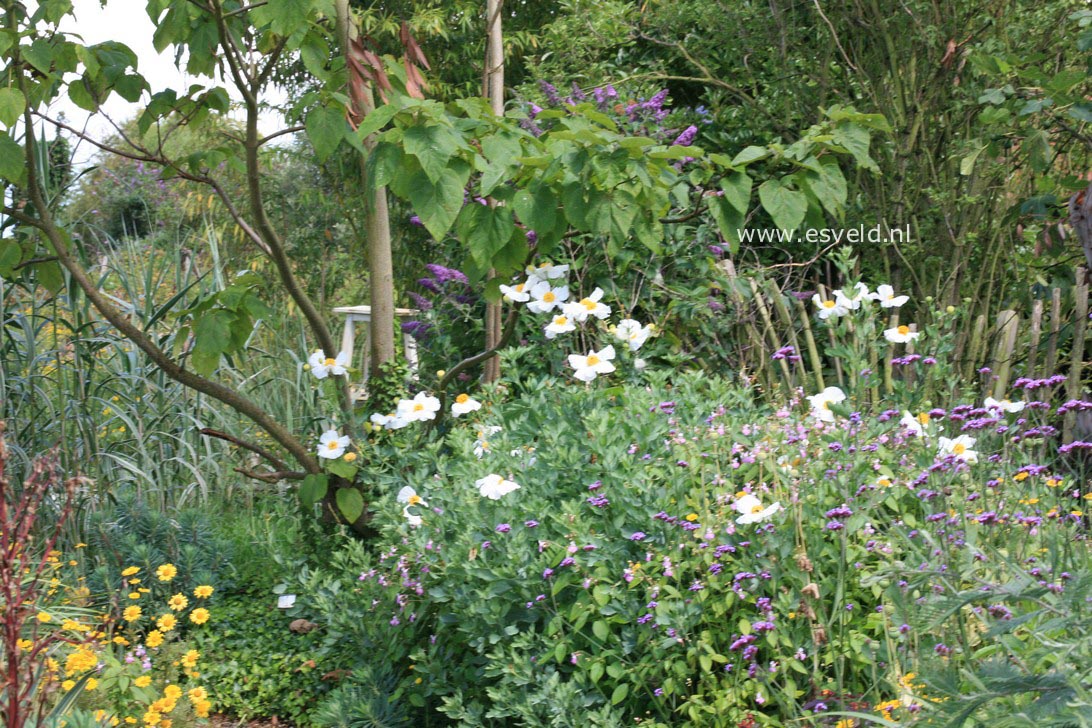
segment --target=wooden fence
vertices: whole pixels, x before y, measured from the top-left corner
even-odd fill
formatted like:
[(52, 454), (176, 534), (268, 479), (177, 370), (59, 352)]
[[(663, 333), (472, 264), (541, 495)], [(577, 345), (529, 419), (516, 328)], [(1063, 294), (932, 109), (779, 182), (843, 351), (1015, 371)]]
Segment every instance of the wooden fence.
[[(1064, 390), (1066, 399), (1081, 399), (1085, 389), (1083, 378), (1087, 369), (1086, 352), (1092, 352), (1087, 340), (1089, 336), (1089, 288), (1084, 268), (1077, 268), (1077, 282), (1071, 290), (1052, 288), (1049, 300), (1036, 299), (1028, 312), (1009, 309), (998, 312), (992, 320), (982, 313), (956, 331), (950, 357), (955, 377), (964, 383), (975, 382), (979, 371), (986, 366), (990, 371), (989, 384), (983, 386), (981, 394), (1003, 399), (1017, 378), (1044, 379), (1052, 375), (1065, 374)], [(720, 265), (728, 279), (726, 294), (738, 315), (740, 349), (732, 354), (744, 372), (756, 378), (765, 388), (802, 387), (811, 394), (831, 384), (846, 385), (842, 360), (829, 354), (827, 343), (835, 345), (833, 330), (815, 325), (811, 304), (784, 292), (774, 280), (739, 276), (729, 259)], [(891, 390), (893, 376), (913, 384), (914, 370), (907, 368), (900, 374), (892, 374), (889, 356), (881, 360), (874, 350), (871, 368), (884, 376), (869, 388), (869, 399), (878, 404)], [(1063, 421), (1063, 442), (1073, 440), (1077, 413), (1069, 412)], [(773, 356), (785, 346), (792, 346), (800, 360)]]

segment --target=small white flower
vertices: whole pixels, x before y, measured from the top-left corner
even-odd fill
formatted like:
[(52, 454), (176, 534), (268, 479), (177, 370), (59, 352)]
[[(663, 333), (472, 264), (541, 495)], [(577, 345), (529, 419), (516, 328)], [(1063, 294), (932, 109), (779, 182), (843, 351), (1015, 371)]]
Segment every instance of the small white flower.
[(811, 415), (820, 421), (829, 422), (834, 422), (834, 414), (829, 408), (829, 404), (836, 404), (842, 402), (846, 399), (846, 395), (840, 388), (832, 386), (825, 388), (822, 392), (807, 397), (811, 405)]
[(397, 502), (410, 506), (426, 506), (429, 504), (421, 498), (411, 486), (405, 486), (397, 493)]
[(552, 339), (560, 334), (574, 331), (576, 327), (572, 319), (563, 314), (552, 317), (551, 323), (544, 328), (545, 335), (547, 339)]
[(384, 415), (379, 413), (375, 413), (370, 416), (369, 420), (374, 426), (393, 430), (402, 428), (407, 426), (409, 422), (403, 419), (394, 413)]
[(869, 291), (867, 285), (862, 282), (857, 282), (851, 291), (847, 293), (840, 289), (832, 291), (836, 300), (840, 298), (848, 310), (858, 310), (863, 302), (871, 300), (872, 296)]
[(633, 364), (636, 371), (642, 371), (646, 368), (647, 364), (646, 360), (642, 358), (635, 358)]
[(921, 413), (915, 417), (909, 411), (905, 411), (899, 423), (907, 429), (908, 433), (917, 436), (926, 436), (925, 427), (930, 422), (930, 417), (928, 413)]
[(988, 409), (997, 409), (1006, 413), (1014, 413), (1022, 411), (1027, 404), (1022, 401), (1013, 402), (1007, 399), (997, 400), (991, 397), (987, 397), (984, 401), (984, 407)]
[(591, 351), (587, 356), (575, 355), (569, 355), (568, 362), (575, 370), (574, 377), (585, 382), (591, 382), (600, 374), (605, 374), (615, 371), (615, 367), (611, 362), (615, 357), (615, 352), (613, 346), (609, 345), (599, 352)]
[(548, 313), (556, 307), (560, 308), (569, 296), (569, 290), (565, 285), (554, 289), (548, 281), (538, 281), (530, 291), (532, 299), (528, 304), (528, 310), (537, 313)]
[(530, 298), (529, 288), (531, 281), (529, 280), (514, 286), (500, 285), (499, 289), (506, 299), (513, 302), (527, 302)]
[(529, 280), (534, 279), (539, 281), (554, 280), (566, 277), (570, 267), (569, 265), (553, 265), (545, 261), (537, 266), (530, 265), (526, 267), (525, 272), (527, 273)]
[(967, 435), (961, 435), (956, 438), (952, 439), (944, 437), (940, 437), (938, 441), (939, 455), (953, 455), (964, 462), (971, 463), (977, 462), (977, 452), (971, 449), (977, 440)]
[(833, 299), (824, 299), (817, 293), (812, 296), (812, 301), (818, 309), (819, 318), (824, 320), (833, 317), (838, 317), (846, 315), (849, 310), (844, 297), (837, 297)]
[(411, 400), (399, 400), (397, 407), (397, 417), (408, 423), (430, 420), (434, 419), (440, 407), (440, 400), (425, 392), (420, 392)]
[(598, 286), (589, 296), (578, 301), (564, 304), (562, 310), (565, 315), (579, 323), (584, 323), (590, 315), (602, 320), (610, 316), (610, 307), (600, 301), (605, 293)]
[(451, 408), (453, 415), (457, 417), (481, 409), (481, 403), (469, 397), (469, 395), (463, 393), (458, 395), (453, 403)]
[(620, 340), (627, 343), (631, 351), (638, 351), (652, 333), (652, 325), (647, 325), (642, 327), (640, 323), (632, 319), (624, 319), (618, 323), (614, 331), (616, 337)]
[(327, 357), (322, 350), (316, 350), (308, 359), (311, 373), (318, 379), (325, 379), (328, 375), (341, 376), (347, 374), (350, 361), (350, 354), (347, 352), (341, 352), (334, 358)]
[(409, 526), (415, 528), (421, 526), (423, 523), (423, 518), (419, 515), (411, 514), (408, 506), (402, 510), (403, 515), (407, 520)]
[(486, 453), (491, 451), (491, 446), (488, 438), (503, 430), (500, 426), (486, 426), (478, 432), (478, 436), (475, 442), (474, 453), (480, 460)]
[(351, 442), (349, 436), (339, 436), (337, 430), (331, 429), (323, 433), (320, 437), (317, 454), (320, 458), (331, 459), (337, 459), (343, 456)]
[(753, 495), (745, 493), (738, 493), (735, 501), (732, 505), (733, 509), (742, 514), (735, 522), (742, 524), (750, 524), (765, 520), (782, 509), (780, 503), (776, 502), (769, 506), (764, 508), (759, 499)]
[(475, 484), (479, 490), (482, 496), (493, 500), (497, 500), (509, 493), (522, 487), (514, 482), (496, 474), (490, 474), (484, 478), (477, 480)]
[(920, 332), (912, 331), (910, 327), (906, 325), (900, 325), (891, 329), (887, 329), (883, 332), (886, 340), (893, 343), (907, 343), (920, 337)]
[(872, 299), (878, 301), (883, 308), (900, 307), (910, 300), (908, 295), (895, 296), (893, 287), (887, 284), (882, 284), (877, 287), (876, 292), (870, 295)]

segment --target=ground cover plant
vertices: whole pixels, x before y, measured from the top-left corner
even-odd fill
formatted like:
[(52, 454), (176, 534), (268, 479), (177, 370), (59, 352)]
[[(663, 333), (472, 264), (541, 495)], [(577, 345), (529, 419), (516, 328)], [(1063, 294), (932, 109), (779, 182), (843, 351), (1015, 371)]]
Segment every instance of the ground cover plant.
[[(1084, 726), (1092, 724), (1092, 576), (1087, 515), (1092, 502), (1092, 396), (1088, 395), (1092, 234), (1087, 135), (1092, 14), (1077, 0), (905, 0), (894, 13), (880, 3), (552, 2), (147, 0), (153, 44), (190, 75), (183, 87), (163, 84), (124, 42), (88, 40), (84, 0), (0, 1), (0, 625), (0, 713), (12, 728), (245, 725), (352, 726)], [(337, 338), (342, 305), (370, 304), (368, 331)], [(57, 110), (66, 101), (114, 130), (101, 137)], [(115, 97), (141, 105), (130, 120), (107, 120), (104, 105)]]

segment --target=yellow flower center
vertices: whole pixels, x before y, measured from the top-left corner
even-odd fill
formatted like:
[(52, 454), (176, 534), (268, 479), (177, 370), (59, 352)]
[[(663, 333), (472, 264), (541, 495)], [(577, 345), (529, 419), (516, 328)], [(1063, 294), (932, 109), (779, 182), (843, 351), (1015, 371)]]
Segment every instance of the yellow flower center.
[(523, 291), (525, 284), (521, 283), (515, 286), (514, 289), (517, 293), (521, 293)]
[(339, 446), (337, 441), (332, 441), (327, 444), (327, 448), (332, 451), (338, 449), (338, 445)]
[(556, 298), (555, 294), (551, 291), (549, 291), (544, 294), (542, 298), (543, 302), (555, 302)]
[(580, 301), (580, 305), (581, 305), (590, 311), (595, 309), (598, 304), (590, 299), (589, 298), (585, 298)]
[(878, 484), (883, 487), (887, 487), (891, 485), (891, 481), (890, 480), (885, 478), (882, 478), (878, 480)]
[(469, 400), (469, 396), (464, 393), (457, 396), (455, 401), (459, 404), (464, 404)]
[(419, 505), (422, 501), (421, 497), (415, 494), (410, 496), (408, 500), (408, 505)]
[(825, 308), (832, 308), (836, 306), (835, 301), (831, 300), (826, 300), (822, 302), (822, 306)]
[(910, 333), (910, 328), (905, 325), (901, 325), (897, 327), (897, 331), (899, 334), (904, 336)]
[(917, 418), (919, 424), (923, 425), (927, 425), (930, 420), (930, 415), (927, 413), (920, 413)]
[(959, 455), (963, 454), (966, 449), (965, 445), (961, 443), (955, 443), (952, 450), (954, 454)]
[(327, 357), (325, 360), (325, 366), (330, 367), (335, 365), (336, 363), (336, 359)]
[(750, 509), (751, 514), (755, 514), (760, 513), (763, 509), (760, 503), (755, 505)]
[(413, 411), (417, 412), (421, 411), (425, 409), (424, 405), (421, 403), (415, 403)]
[(587, 366), (594, 366), (600, 363), (599, 357), (595, 355), (591, 355), (587, 357)]
[(563, 326), (567, 324), (567, 317), (563, 316), (559, 316), (554, 319), (554, 325), (559, 326)]

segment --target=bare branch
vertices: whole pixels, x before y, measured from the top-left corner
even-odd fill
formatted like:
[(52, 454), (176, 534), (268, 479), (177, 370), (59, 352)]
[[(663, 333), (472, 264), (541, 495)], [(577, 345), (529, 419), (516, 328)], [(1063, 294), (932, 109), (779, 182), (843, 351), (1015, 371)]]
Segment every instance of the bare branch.
[(267, 450), (258, 445), (251, 443), (231, 434), (211, 428), (202, 428), (199, 432), (203, 435), (227, 441), (249, 451), (255, 453), (281, 470), (287, 470), (288, 466), (281, 460)]

